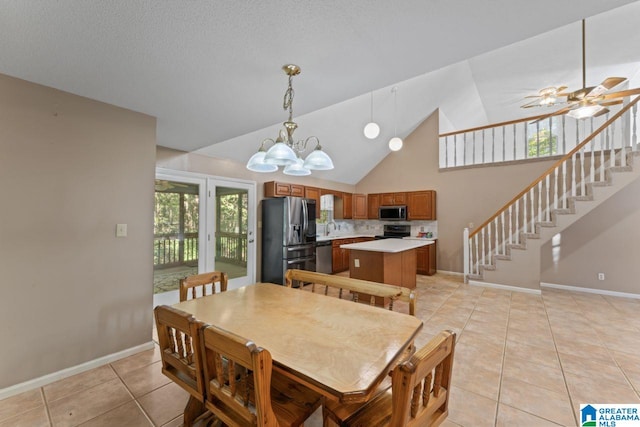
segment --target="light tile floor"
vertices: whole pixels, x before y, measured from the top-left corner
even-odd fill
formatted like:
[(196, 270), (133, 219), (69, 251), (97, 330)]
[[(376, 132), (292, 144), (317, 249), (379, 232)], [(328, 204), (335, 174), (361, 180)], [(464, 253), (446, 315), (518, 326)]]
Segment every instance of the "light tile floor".
[[(422, 346), (441, 329), (452, 329), (458, 334), (449, 417), (444, 426), (576, 426), (580, 403), (640, 403), (640, 300), (544, 289), (541, 296), (464, 285), (459, 276), (438, 274), (432, 277), (418, 276), (417, 314), (424, 322), (424, 327), (416, 341), (417, 346)], [(187, 393), (163, 376), (159, 364), (160, 357), (157, 348), (4, 400), (0, 402), (0, 426), (178, 426), (182, 424), (181, 413), (187, 400)], [(308, 427), (321, 427), (321, 415), (319, 410), (304, 424)]]

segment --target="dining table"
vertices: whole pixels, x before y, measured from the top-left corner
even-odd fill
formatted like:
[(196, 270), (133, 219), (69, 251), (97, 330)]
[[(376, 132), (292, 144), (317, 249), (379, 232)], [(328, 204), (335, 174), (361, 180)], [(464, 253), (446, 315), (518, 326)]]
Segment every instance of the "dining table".
[(271, 353), (273, 360), (273, 369), (295, 381), (316, 391), (328, 398), (345, 403), (366, 402), (375, 394), (376, 390), (413, 342), (423, 325), (421, 320), (413, 316), (347, 300), (268, 283), (258, 283), (220, 293), (177, 303), (174, 307), (191, 314), (197, 319), (207, 324), (216, 326), (250, 340)]

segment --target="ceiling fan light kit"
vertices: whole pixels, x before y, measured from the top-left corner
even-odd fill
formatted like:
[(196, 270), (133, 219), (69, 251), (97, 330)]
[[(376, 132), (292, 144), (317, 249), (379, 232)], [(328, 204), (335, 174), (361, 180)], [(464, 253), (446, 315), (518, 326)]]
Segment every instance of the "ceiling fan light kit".
[[(300, 73), (300, 67), (293, 64), (288, 64), (281, 67), (288, 76), (288, 87), (284, 95), (283, 109), (289, 112), (288, 120), (283, 123), (284, 129), (280, 130), (276, 140), (268, 138), (263, 140), (258, 150), (247, 162), (246, 168), (252, 171), (264, 173), (277, 171), (279, 166), (284, 166), (283, 174), (301, 176), (310, 175), (312, 170), (330, 170), (334, 168), (331, 158), (323, 151), (318, 138), (312, 135), (304, 140), (294, 141), (293, 134), (298, 125), (292, 120), (293, 114), (292, 108), (294, 93), (292, 86), (292, 78)], [(301, 155), (314, 140), (316, 145), (303, 162)], [(267, 143), (273, 144), (268, 150), (264, 149)]]

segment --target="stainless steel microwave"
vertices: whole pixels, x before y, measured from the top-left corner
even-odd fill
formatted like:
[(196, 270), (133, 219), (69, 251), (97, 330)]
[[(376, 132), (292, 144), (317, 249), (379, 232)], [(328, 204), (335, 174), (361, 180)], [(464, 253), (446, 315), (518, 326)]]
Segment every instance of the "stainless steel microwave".
[(407, 206), (402, 205), (400, 206), (383, 206), (379, 207), (379, 220), (396, 220), (398, 221), (407, 219)]

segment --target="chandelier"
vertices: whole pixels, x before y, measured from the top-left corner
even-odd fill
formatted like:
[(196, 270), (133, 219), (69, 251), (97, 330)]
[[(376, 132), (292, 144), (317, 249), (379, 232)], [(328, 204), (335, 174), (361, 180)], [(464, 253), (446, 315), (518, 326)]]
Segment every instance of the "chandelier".
[[(318, 138), (312, 135), (304, 140), (294, 141), (293, 134), (298, 125), (292, 119), (293, 114), (292, 109), (294, 94), (292, 83), (292, 78), (300, 73), (300, 68), (296, 65), (288, 64), (281, 67), (288, 76), (288, 87), (284, 96), (283, 109), (289, 112), (288, 120), (283, 123), (284, 129), (280, 130), (276, 140), (269, 138), (263, 140), (258, 150), (249, 160), (246, 166), (249, 170), (256, 172), (276, 172), (279, 166), (284, 166), (283, 174), (298, 176), (310, 175), (312, 170), (330, 170), (334, 168), (331, 158), (323, 151)], [(302, 155), (311, 141), (316, 143), (315, 147), (303, 160)], [(267, 150), (267, 144), (272, 146)]]

